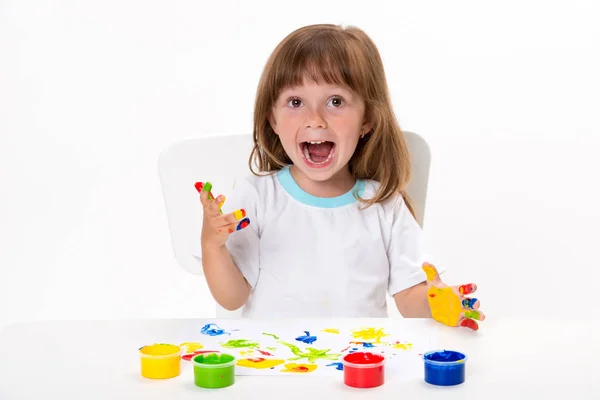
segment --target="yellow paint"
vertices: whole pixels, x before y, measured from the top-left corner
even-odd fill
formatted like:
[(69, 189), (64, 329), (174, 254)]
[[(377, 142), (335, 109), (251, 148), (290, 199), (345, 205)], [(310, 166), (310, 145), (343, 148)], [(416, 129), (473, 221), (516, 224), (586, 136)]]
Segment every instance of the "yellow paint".
[(242, 355), (252, 355), (254, 354), (254, 350), (252, 349), (248, 350), (243, 350), (239, 352), (241, 356)]
[(266, 369), (271, 368), (284, 363), (284, 360), (276, 359), (257, 359), (261, 361), (256, 361), (256, 359), (240, 359), (237, 363), (238, 366), (259, 369)]
[(246, 212), (240, 209), (241, 210), (237, 210), (233, 213), (236, 219), (236, 220), (240, 220), (244, 218), (246, 214), (244, 213)]
[(460, 319), (460, 315), (463, 310), (461, 301), (457, 295), (452, 289), (451, 287), (440, 288), (434, 287), (430, 287), (428, 291), (428, 299), (433, 319), (448, 326), (457, 326)]
[(175, 377), (180, 375), (181, 369), (181, 347), (170, 344), (155, 344), (142, 347), (139, 351), (140, 355), (141, 375), (146, 378), (153, 379), (166, 379)]
[(308, 373), (313, 371), (317, 369), (317, 365), (315, 364), (303, 364), (289, 363), (284, 365), (284, 369), (281, 370), (281, 372), (302, 373)]
[(428, 263), (423, 263), (422, 268), (426, 274), (427, 278), (427, 280), (431, 282), (432, 281), (438, 276), (438, 272), (437, 271), (433, 265)]
[(185, 343), (181, 343), (180, 346), (181, 347), (186, 349), (186, 353), (193, 353), (194, 351), (202, 349), (204, 347), (202, 344), (195, 342), (183, 342)]
[(331, 328), (326, 328), (328, 329), (323, 329), (322, 332), (330, 333), (335, 334), (340, 334), (339, 329)]
[(361, 339), (362, 341), (366, 341), (375, 340), (375, 343), (381, 343), (381, 338), (385, 336), (390, 336), (384, 332), (382, 328), (377, 328), (370, 327), (372, 328), (364, 328), (360, 330), (352, 332), (353, 338), (357, 339)]
[(390, 345), (392, 348), (406, 350), (411, 350), (413, 345), (411, 344), (413, 343), (402, 343), (399, 342), (395, 343), (391, 343)]

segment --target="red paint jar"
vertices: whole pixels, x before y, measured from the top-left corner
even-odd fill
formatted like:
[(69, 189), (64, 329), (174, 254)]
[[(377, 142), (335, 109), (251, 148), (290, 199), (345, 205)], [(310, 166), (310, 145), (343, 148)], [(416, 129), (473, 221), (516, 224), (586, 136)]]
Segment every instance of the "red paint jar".
[(348, 354), (341, 360), (344, 367), (344, 383), (348, 386), (358, 388), (370, 388), (383, 385), (384, 381), (384, 372), (385, 356), (368, 352), (357, 352)]

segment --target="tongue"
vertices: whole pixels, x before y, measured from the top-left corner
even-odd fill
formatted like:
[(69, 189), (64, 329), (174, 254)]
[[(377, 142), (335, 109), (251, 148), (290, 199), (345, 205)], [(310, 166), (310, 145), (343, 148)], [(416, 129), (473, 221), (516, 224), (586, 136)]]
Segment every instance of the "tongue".
[(330, 153), (333, 146), (333, 142), (322, 142), (324, 143), (316, 144), (312, 144), (308, 143), (307, 145), (308, 150), (311, 155), (311, 156), (324, 157), (326, 158), (329, 154)]

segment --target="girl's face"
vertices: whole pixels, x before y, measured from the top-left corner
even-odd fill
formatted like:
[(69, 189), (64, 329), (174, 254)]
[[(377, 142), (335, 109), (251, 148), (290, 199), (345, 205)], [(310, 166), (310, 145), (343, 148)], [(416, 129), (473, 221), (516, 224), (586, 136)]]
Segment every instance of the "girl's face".
[(270, 122), (272, 128), (279, 137), (284, 149), (300, 175), (313, 181), (323, 182), (332, 179), (351, 179), (347, 165), (355, 150), (361, 134), (370, 130), (372, 125), (364, 122), (364, 102), (360, 96), (348, 88), (339, 86), (305, 81), (303, 85), (284, 89), (273, 106)]

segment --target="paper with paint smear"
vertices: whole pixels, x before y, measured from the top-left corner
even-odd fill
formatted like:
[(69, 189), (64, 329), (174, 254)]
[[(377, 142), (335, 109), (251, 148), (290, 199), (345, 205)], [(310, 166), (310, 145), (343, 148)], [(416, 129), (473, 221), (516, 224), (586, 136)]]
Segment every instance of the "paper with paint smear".
[(185, 331), (185, 337), (181, 337), (182, 342), (201, 344), (201, 352), (218, 351), (230, 353), (237, 358), (236, 375), (274, 375), (335, 376), (343, 373), (341, 363), (343, 356), (351, 352), (362, 351), (369, 351), (383, 354), (386, 358), (386, 376), (403, 379), (423, 378), (423, 363), (420, 356), (425, 352), (437, 348), (437, 325), (428, 320), (381, 319), (370, 325), (358, 325), (347, 320), (336, 325), (323, 320), (307, 321), (298, 320), (272, 321), (226, 319), (220, 320), (196, 322)]

